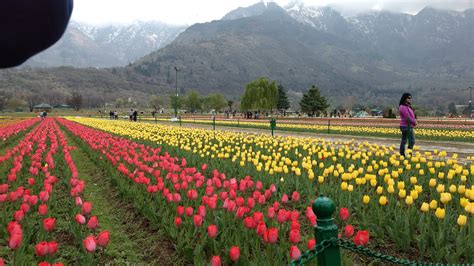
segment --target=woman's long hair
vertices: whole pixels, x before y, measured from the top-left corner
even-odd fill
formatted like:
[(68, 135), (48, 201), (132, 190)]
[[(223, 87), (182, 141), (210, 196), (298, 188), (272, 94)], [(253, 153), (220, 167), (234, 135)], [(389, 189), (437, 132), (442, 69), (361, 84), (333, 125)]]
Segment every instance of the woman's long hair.
[(399, 107), (401, 105), (407, 105), (406, 100), (408, 99), (406, 98), (413, 96), (409, 93), (404, 93), (401, 98), (399, 103)]

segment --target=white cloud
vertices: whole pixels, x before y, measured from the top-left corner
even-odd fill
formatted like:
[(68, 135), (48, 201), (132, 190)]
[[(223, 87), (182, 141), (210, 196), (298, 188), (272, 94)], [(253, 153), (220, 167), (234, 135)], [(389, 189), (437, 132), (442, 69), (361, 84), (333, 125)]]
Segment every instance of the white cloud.
[[(251, 5), (259, 1), (256, 0), (163, 0), (75, 0), (74, 5), (73, 20), (94, 24), (123, 23), (128, 23), (137, 20), (147, 21), (152, 20), (160, 21), (172, 24), (191, 24), (199, 22), (206, 22), (222, 18), (225, 14), (234, 9)], [(363, 1), (351, 0), (300, 0), (308, 5), (319, 6), (332, 5), (340, 7), (342, 9), (359, 11), (373, 9), (379, 10), (379, 9), (404, 12), (409, 13), (415, 13), (427, 5), (439, 8), (446, 8), (454, 10), (462, 10), (468, 8), (474, 8), (474, 0), (438, 0), (434, 1), (420, 0), (398, 0), (394, 1), (384, 0), (367, 0)], [(283, 6), (292, 0), (275, 0), (278, 4)]]

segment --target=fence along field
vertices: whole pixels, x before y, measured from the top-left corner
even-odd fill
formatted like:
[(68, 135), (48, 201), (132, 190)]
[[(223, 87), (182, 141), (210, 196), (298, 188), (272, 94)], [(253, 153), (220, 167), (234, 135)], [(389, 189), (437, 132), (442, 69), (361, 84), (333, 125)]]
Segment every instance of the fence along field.
[[(455, 156), (447, 156), (446, 152), (440, 151), (423, 154), (415, 150), (409, 158), (401, 158), (391, 147), (381, 147), (367, 143), (334, 143), (319, 139), (287, 137), (272, 137), (260, 135), (191, 129), (158, 125), (78, 118), (69, 118), (88, 127), (62, 119), (57, 120), (64, 131), (83, 143), (76, 148), (81, 149), (109, 173), (108, 177), (129, 199), (134, 199), (136, 208), (152, 222), (162, 227), (188, 261), (227, 264), (233, 261), (243, 264), (258, 263), (265, 265), (290, 261), (320, 243), (314, 236), (313, 227), (318, 221), (310, 205), (317, 195), (323, 193), (336, 201), (337, 221), (342, 238), (370, 248), (387, 249), (391, 254), (435, 262), (472, 262), (472, 215), (474, 211), (474, 189), (471, 184), (474, 173), (472, 161), (460, 164)], [(9, 261), (13, 259), (11, 254), (3, 258)]]

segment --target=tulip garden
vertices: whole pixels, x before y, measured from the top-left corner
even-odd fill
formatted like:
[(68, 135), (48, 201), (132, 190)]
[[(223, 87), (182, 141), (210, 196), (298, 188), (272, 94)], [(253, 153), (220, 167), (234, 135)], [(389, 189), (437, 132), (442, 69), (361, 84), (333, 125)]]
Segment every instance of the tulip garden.
[[(463, 158), (438, 150), (421, 152), (415, 147), (405, 158), (397, 154), (397, 148), (353, 141), (333, 142), (324, 139), (293, 137), (272, 137), (265, 135), (196, 129), (156, 124), (69, 117), (20, 120), (0, 127), (0, 265), (99, 265), (117, 254), (112, 249), (119, 241), (103, 221), (109, 218), (98, 215), (94, 206), (101, 206), (88, 191), (96, 185), (84, 181), (88, 169), (83, 166), (79, 151), (102, 173), (100, 179), (115, 189), (118, 195), (172, 243), (183, 264), (214, 265), (285, 265), (318, 243), (313, 229), (318, 220), (311, 207), (313, 200), (321, 193), (333, 199), (338, 207), (335, 216), (341, 238), (394, 256), (427, 262), (474, 263), (474, 183), (474, 157)], [(343, 251), (343, 264), (350, 265), (355, 261), (369, 264), (373, 260)]]

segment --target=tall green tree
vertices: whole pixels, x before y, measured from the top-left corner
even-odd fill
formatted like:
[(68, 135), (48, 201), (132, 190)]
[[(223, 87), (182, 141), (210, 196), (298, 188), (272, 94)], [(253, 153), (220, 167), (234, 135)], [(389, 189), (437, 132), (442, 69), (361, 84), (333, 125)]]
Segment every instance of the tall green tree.
[(290, 108), (290, 103), (287, 96), (286, 92), (283, 86), (282, 85), (278, 85), (278, 98), (276, 107), (281, 113), (281, 111), (285, 111)]
[(454, 102), (450, 102), (452, 103), (449, 103), (448, 108), (448, 112), (452, 114), (453, 115), (457, 115), (457, 110)]
[(149, 103), (152, 108), (154, 108), (155, 111), (158, 111), (163, 106), (163, 102), (164, 102), (162, 98), (161, 97), (156, 95), (152, 95), (150, 98)]
[(186, 94), (185, 101), (185, 105), (188, 110), (192, 113), (202, 110), (202, 100), (199, 95), (195, 90), (191, 90)]
[(204, 103), (208, 110), (215, 110), (215, 112), (218, 112), (223, 108), (227, 106), (227, 101), (224, 96), (220, 93), (211, 93), (205, 98)]
[(300, 102), (301, 111), (307, 113), (312, 116), (321, 112), (325, 111), (329, 106), (329, 105), (326, 98), (320, 94), (319, 88), (313, 85), (306, 93), (305, 92), (302, 99)]
[(276, 108), (278, 97), (278, 89), (275, 81), (270, 82), (267, 78), (260, 78), (253, 81), (246, 85), (246, 88), (241, 101), (241, 109), (245, 111), (246, 110), (257, 110), (255, 109), (263, 110), (267, 110), (271, 111)]

